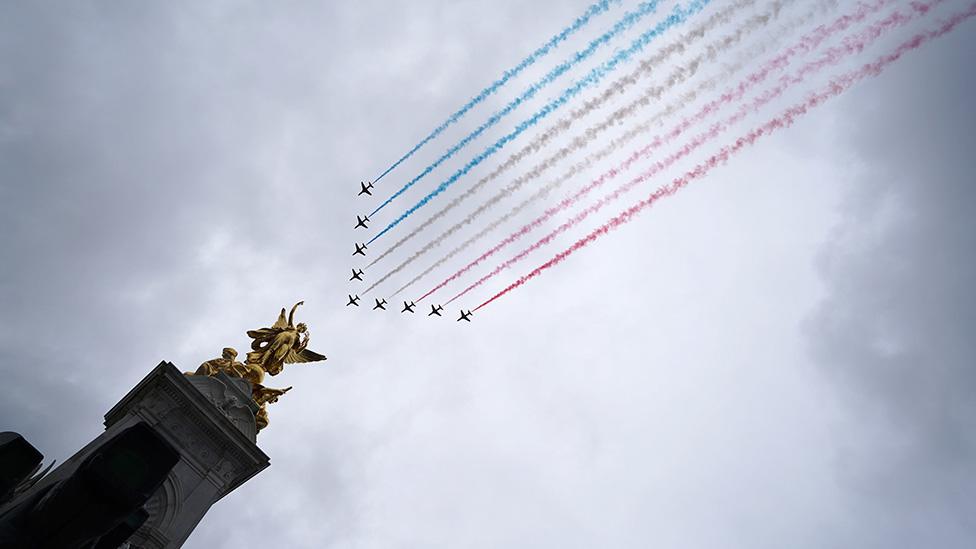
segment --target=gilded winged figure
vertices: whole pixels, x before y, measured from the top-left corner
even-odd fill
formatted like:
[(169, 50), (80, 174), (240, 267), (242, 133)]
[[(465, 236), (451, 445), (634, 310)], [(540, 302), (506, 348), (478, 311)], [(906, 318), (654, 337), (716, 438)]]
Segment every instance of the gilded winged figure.
[(301, 301), (294, 305), (286, 318), (284, 308), (282, 308), (278, 319), (271, 327), (247, 331), (247, 335), (253, 340), (251, 346), (252, 351), (247, 354), (246, 363), (253, 365), (259, 365), (261, 369), (273, 376), (281, 372), (285, 363), (304, 363), (326, 360), (325, 356), (307, 349), (309, 338), (309, 331), (304, 323), (294, 324), (294, 315), (297, 308), (305, 302)]

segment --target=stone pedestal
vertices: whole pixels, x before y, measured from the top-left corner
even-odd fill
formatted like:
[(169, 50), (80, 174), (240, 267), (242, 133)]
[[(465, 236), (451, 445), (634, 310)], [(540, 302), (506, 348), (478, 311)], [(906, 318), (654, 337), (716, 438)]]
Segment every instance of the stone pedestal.
[(133, 548), (156, 549), (180, 547), (213, 504), (269, 465), (269, 457), (257, 447), (254, 415), (258, 407), (251, 398), (251, 386), (247, 381), (220, 373), (214, 377), (186, 376), (168, 362), (162, 362), (155, 368), (105, 415), (106, 431), (43, 479), (35, 490), (68, 477), (88, 455), (117, 433), (140, 421), (149, 425), (181, 453), (181, 458), (161, 487), (144, 507), (149, 514), (148, 521), (128, 540)]

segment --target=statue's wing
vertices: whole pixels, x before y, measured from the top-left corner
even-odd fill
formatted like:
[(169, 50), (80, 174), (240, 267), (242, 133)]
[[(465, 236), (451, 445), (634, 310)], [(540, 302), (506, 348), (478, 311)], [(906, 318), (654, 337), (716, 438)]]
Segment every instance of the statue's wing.
[(265, 339), (273, 336), (280, 331), (272, 328), (262, 328), (255, 330), (249, 330), (246, 332), (248, 336), (253, 339)]
[(289, 325), (285, 315), (285, 308), (282, 308), (278, 319), (272, 327), (272, 329), (284, 329), (289, 327)]
[(307, 349), (304, 349), (300, 351), (291, 350), (285, 358), (285, 363), (303, 363), (321, 361), (327, 358), (323, 355)]
[(252, 350), (259, 350), (262, 348), (262, 344), (268, 344), (283, 330), (274, 328), (262, 328), (257, 330), (249, 330), (246, 332), (248, 336), (254, 340), (251, 346)]

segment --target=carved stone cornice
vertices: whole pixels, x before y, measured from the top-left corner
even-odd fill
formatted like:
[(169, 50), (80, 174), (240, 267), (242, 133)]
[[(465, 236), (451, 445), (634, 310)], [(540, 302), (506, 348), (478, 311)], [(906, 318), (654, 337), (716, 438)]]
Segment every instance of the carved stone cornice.
[[(267, 466), (270, 458), (255, 444), (253, 413), (256, 406), (242, 387), (235, 387), (232, 378), (223, 379), (216, 377), (202, 378), (193, 382), (170, 363), (163, 361), (155, 368), (105, 415), (106, 429), (132, 415), (137, 416), (156, 428), (162, 435), (183, 450), (184, 457), (192, 467), (219, 487), (222, 494), (228, 493)], [(246, 417), (253, 423), (250, 429), (244, 424)]]

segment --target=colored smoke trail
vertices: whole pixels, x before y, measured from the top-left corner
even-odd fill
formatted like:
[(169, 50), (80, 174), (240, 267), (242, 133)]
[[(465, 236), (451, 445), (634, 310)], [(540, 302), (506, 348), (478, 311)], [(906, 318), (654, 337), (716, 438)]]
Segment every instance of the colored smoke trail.
[(519, 136), (525, 131), (565, 104), (586, 88), (597, 83), (620, 64), (641, 51), (655, 38), (675, 26), (682, 23), (709, 4), (712, 0), (692, 0), (687, 9), (676, 6), (672, 14), (653, 28), (645, 32), (626, 49), (618, 52), (609, 60), (594, 69), (585, 77), (579, 80), (571, 87), (567, 89), (556, 99), (549, 103), (529, 118), (520, 123), (513, 131), (501, 138), (470, 161), (412, 207), (402, 214), (367, 243), (371, 243), (383, 235), (448, 188), (469, 171)]
[[(557, 34), (514, 67), (505, 71), (500, 79), (496, 80), (449, 117), (409, 151), (393, 164), (374, 180), (374, 184), (397, 167), (427, 143), (436, 137), (452, 124), (456, 122), (471, 109), (482, 102), (516, 76), (552, 51), (555, 47), (577, 31), (586, 26), (592, 18), (609, 10), (611, 6), (610, 0), (602, 0), (592, 5), (570, 25)], [(614, 0), (614, 3), (619, 4), (621, 0)]]
[[(464, 274), (502, 249), (540, 226), (557, 213), (573, 205), (581, 198), (627, 170), (637, 161), (647, 157), (653, 150), (679, 136), (690, 127), (703, 121), (722, 107), (739, 101), (749, 90), (765, 81), (774, 71), (785, 68), (793, 57), (806, 53), (817, 47), (832, 34), (845, 29), (864, 18), (887, 2), (883, 0), (871, 6), (863, 5), (854, 14), (841, 16), (832, 25), (819, 27), (803, 37), (794, 45), (763, 65), (755, 72), (744, 78), (738, 85), (728, 89), (716, 99), (704, 105), (695, 115), (685, 118), (664, 136), (658, 135), (649, 144), (633, 153), (620, 165), (605, 172), (599, 177), (556, 206), (546, 210), (544, 214), (510, 235), (445, 280), (421, 298), (421, 300)], [(780, 94), (788, 85), (797, 83), (810, 73), (841, 60), (844, 55), (858, 51), (884, 31), (908, 20), (898, 12), (856, 35), (851, 42), (846, 41), (843, 46), (831, 48), (818, 60), (806, 64), (793, 79), (784, 78), (783, 83), (771, 93), (765, 93), (756, 98), (752, 105), (743, 105), (736, 114), (723, 124), (717, 124), (665, 160), (655, 163), (659, 169), (663, 169), (689, 154), (706, 140), (716, 137), (726, 127), (739, 121), (751, 110), (756, 110)], [(612, 194), (612, 198), (618, 197), (633, 186), (625, 185)], [(498, 269), (489, 276), (480, 280), (461, 294), (466, 293), (501, 270)], [(937, 3), (943, 0), (932, 0)]]
[(655, 191), (647, 197), (633, 205), (527, 274), (521, 277), (473, 310), (477, 311), (563, 261), (572, 254), (633, 219), (636, 215), (662, 198), (673, 195), (693, 181), (702, 177), (716, 167), (723, 165), (735, 154), (744, 148), (752, 145), (761, 137), (790, 126), (800, 117), (829, 99), (839, 95), (861, 80), (881, 74), (889, 65), (900, 59), (903, 55), (916, 49), (928, 42), (949, 33), (958, 25), (976, 14), (976, 2), (965, 11), (957, 14), (941, 24), (937, 29), (918, 34), (902, 44), (892, 52), (860, 68), (832, 80), (825, 90), (811, 96), (804, 102), (795, 106), (763, 125), (742, 136), (687, 173)]
[(487, 121), (450, 148), (436, 160), (377, 207), (370, 215), (375, 214), (401, 195), (445, 161), (452, 157), (469, 143), (496, 124), (505, 116), (533, 97), (544, 87), (591, 56), (600, 48), (622, 33), (629, 30), (645, 16), (654, 13), (661, 0), (651, 0), (641, 3), (636, 11), (628, 11), (611, 29), (589, 43), (586, 48), (577, 52), (568, 59), (548, 72), (545, 76), (525, 90), (522, 94), (511, 101), (502, 109), (491, 116)]
[[(607, 146), (589, 155), (583, 160), (573, 165), (563, 174), (543, 187), (499, 218), (465, 241), (396, 291), (393, 297), (408, 288), (506, 222), (525, 208), (548, 195), (568, 180), (589, 168), (638, 136), (649, 131), (662, 120), (679, 111), (694, 102), (701, 93), (714, 90), (716, 86), (734, 76), (750, 61), (765, 54), (770, 48), (776, 46), (781, 40), (806, 24), (822, 11), (836, 7), (835, 0), (825, 0), (819, 6), (782, 26), (769, 35), (769, 39), (755, 44), (739, 54), (735, 62), (725, 66), (722, 72), (711, 77), (637, 126), (611, 141)], [(660, 86), (650, 89), (642, 98), (619, 111), (629, 112), (631, 106), (646, 106), (652, 98), (660, 98), (668, 88)], [(466, 219), (463, 223), (472, 221), (475, 217), (508, 195), (507, 189), (503, 189)], [(534, 170), (521, 177), (532, 179), (542, 174)], [(462, 223), (452, 227), (453, 231), (462, 228)], [(512, 185), (520, 185), (521, 178)]]
[[(944, 0), (934, 0), (928, 4), (912, 3), (913, 12), (907, 16), (898, 11), (867, 29), (844, 39), (842, 46), (830, 48), (818, 59), (803, 66), (795, 75), (782, 77), (778, 86), (765, 90), (750, 103), (742, 104), (735, 114), (723, 122), (712, 126), (709, 131), (699, 135), (665, 160), (657, 162), (645, 175), (651, 172), (655, 175), (672, 165), (744, 118), (749, 113), (758, 110), (772, 100), (778, 97), (790, 86), (802, 82), (805, 77), (826, 67), (835, 65), (849, 55), (860, 53), (869, 44), (878, 38), (884, 32), (911, 21), (917, 15), (923, 14)], [(651, 144), (634, 154), (618, 168), (609, 172), (610, 177), (601, 177), (554, 207), (547, 209), (544, 214), (477, 259), (472, 265), (479, 263), (505, 246), (537, 228), (557, 213), (576, 204), (581, 198), (628, 168), (632, 162), (649, 155), (652, 150), (678, 136), (690, 125), (680, 124), (663, 138), (657, 136)], [(580, 213), (548, 236), (499, 266), (444, 304), (450, 303), (516, 263), (541, 246), (550, 242), (554, 236), (569, 229), (632, 189), (642, 181), (632, 180)], [(742, 96), (729, 99), (738, 100)]]
[[(681, 39), (667, 46), (653, 56), (642, 61), (632, 72), (609, 85), (598, 97), (588, 100), (582, 108), (574, 110), (534, 139), (530, 144), (511, 156), (488, 175), (484, 177), (458, 197), (399, 240), (370, 263), (367, 268), (380, 261), (444, 216), (482, 188), (525, 158), (536, 153), (550, 141), (569, 128), (575, 122), (622, 93), (630, 86), (636, 84), (640, 78), (650, 73), (673, 54), (682, 52), (714, 28), (729, 21), (736, 11), (754, 3), (757, 0), (739, 0), (712, 15), (703, 23), (688, 33)], [(419, 256), (415, 257), (397, 267), (390, 274), (398, 272)], [(697, 70), (697, 65), (694, 61), (686, 64), (691, 66), (693, 71)], [(746, 26), (752, 27), (756, 18), (751, 18)], [(594, 138), (592, 129), (586, 132), (589, 139)], [(709, 48), (717, 48), (721, 41), (712, 44)], [(775, 2), (777, 14), (780, 2)], [(445, 238), (450, 235), (444, 234), (437, 240)], [(580, 142), (581, 138), (577, 138), (574, 143)]]

